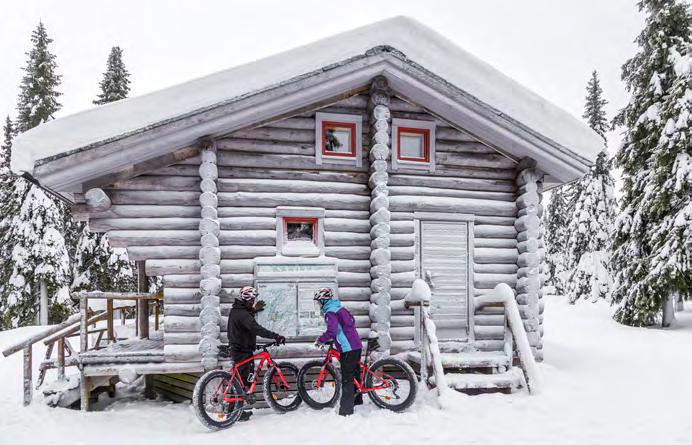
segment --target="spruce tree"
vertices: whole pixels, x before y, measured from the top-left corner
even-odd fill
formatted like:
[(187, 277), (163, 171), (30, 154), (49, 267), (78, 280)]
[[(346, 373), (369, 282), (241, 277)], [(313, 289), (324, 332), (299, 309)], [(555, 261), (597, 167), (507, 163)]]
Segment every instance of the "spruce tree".
[(601, 298), (609, 299), (612, 285), (609, 247), (612, 234), (615, 214), (614, 181), (610, 173), (610, 164), (605, 146), (607, 125), (606, 113), (604, 108), (608, 101), (603, 98), (603, 93), (596, 71), (593, 71), (592, 76), (587, 85), (587, 92), (583, 117), (592, 129), (602, 137), (604, 142), (604, 148), (598, 155), (595, 163), (587, 174), (579, 180), (575, 188), (574, 208), (567, 221), (566, 261), (565, 265), (569, 275), (566, 286), (566, 292), (571, 303), (581, 298), (590, 298), (594, 300)]
[(100, 105), (123, 99), (128, 96), (130, 89), (129, 73), (125, 67), (122, 57), (123, 50), (119, 46), (114, 46), (109, 55), (107, 63), (107, 68), (99, 85), (101, 91), (97, 99), (92, 102), (95, 104)]
[(603, 93), (598, 76), (597, 71), (593, 70), (592, 76), (587, 85), (587, 92), (585, 108), (583, 118), (587, 120), (588, 125), (605, 140), (605, 135), (608, 128), (608, 123), (604, 106), (608, 103), (603, 97)]
[[(5, 328), (35, 323), (38, 306), (37, 296), (41, 280), (47, 284), (49, 297), (49, 319), (56, 321), (69, 310), (68, 293), (71, 272), (68, 246), (65, 235), (70, 229), (69, 213), (63, 203), (55, 201), (42, 190), (10, 172), (5, 176), (5, 200), (0, 204), (3, 221), (0, 227), (0, 316), (0, 328)], [(27, 53), (28, 59), (21, 84), (17, 109), (19, 113), (16, 123), (16, 130), (20, 132), (27, 131), (51, 119), (61, 106), (56, 99), (61, 95), (56, 91), (61, 79), (56, 73), (57, 63), (47, 46), (53, 41), (47, 36), (44, 25), (40, 23), (30, 38), (34, 47)]]
[(566, 286), (566, 293), (571, 303), (581, 298), (595, 300), (600, 298), (609, 299), (612, 286), (609, 246), (611, 241), (616, 205), (614, 194), (614, 181), (610, 173), (608, 155), (604, 149), (599, 154), (595, 163), (588, 174), (580, 180), (579, 192), (575, 198), (574, 210), (567, 224), (566, 260), (565, 265), (569, 275)]
[(14, 135), (14, 129), (13, 124), (9, 116), (7, 115), (5, 123), (3, 127), (3, 141), (0, 147), (0, 175), (7, 174), (10, 165), (11, 153), (12, 140)]
[(633, 99), (616, 116), (615, 123), (624, 127), (624, 142), (615, 159), (623, 172), (622, 212), (616, 221), (613, 261), (615, 272), (614, 302), (620, 303), (614, 319), (627, 325), (644, 326), (655, 323), (666, 302), (676, 295), (686, 299), (690, 298), (690, 241), (692, 237), (692, 179), (690, 129), (692, 112), (690, 108), (692, 83), (691, 74), (692, 16), (688, 2), (676, 0), (641, 0), (638, 5), (647, 15), (645, 28), (637, 38), (640, 51), (623, 65), (622, 77)]
[(62, 94), (57, 91), (61, 76), (56, 73), (57, 66), (56, 56), (50, 52), (48, 46), (53, 41), (47, 35), (44, 25), (41, 21), (32, 35), (31, 40), (33, 47), (27, 54), (28, 60), (24, 69), (25, 73), (21, 82), (17, 109), (18, 113), (17, 124), (17, 132), (24, 132), (53, 118), (54, 113), (60, 109), (61, 105), (58, 101), (58, 97)]
[(548, 272), (547, 282), (555, 287), (555, 292), (562, 295), (565, 291), (566, 273), (567, 231), (568, 216), (573, 202), (574, 188), (570, 185), (564, 185), (551, 190), (551, 196), (544, 215), (546, 254), (546, 260)]

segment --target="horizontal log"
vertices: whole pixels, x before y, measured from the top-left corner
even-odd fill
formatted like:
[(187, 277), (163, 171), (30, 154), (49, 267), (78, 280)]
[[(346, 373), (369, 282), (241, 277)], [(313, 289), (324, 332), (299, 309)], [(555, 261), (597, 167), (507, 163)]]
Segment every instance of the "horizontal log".
[(314, 117), (291, 117), (272, 122), (263, 126), (264, 127), (284, 128), (291, 129), (314, 130), (316, 125), (316, 121)]
[(515, 200), (513, 192), (503, 192), (485, 191), (467, 190), (451, 189), (435, 188), (416, 186), (389, 186), (389, 192), (391, 196), (403, 195), (410, 196), (430, 196), (443, 197), (470, 198), (494, 200), (512, 202)]
[(437, 164), (433, 173), (427, 170), (408, 168), (404, 165), (400, 165), (396, 171), (389, 169), (390, 174), (417, 175), (424, 177), (427, 176), (459, 178), (493, 179), (512, 180), (516, 177), (516, 169), (503, 169), (479, 167), (473, 167), (451, 166), (441, 164)]
[(475, 339), (480, 340), (503, 340), (505, 333), (505, 329), (504, 325), (500, 326), (491, 326), (476, 325), (474, 328), (474, 335)]
[[(227, 150), (217, 152), (217, 161), (219, 166), (238, 167), (265, 168), (312, 170), (328, 169), (331, 171), (344, 171), (363, 172), (367, 171), (367, 166), (358, 167), (354, 164), (326, 164), (322, 166), (316, 164), (315, 156), (272, 154), (266, 154), (259, 156), (255, 154)], [(225, 174), (220, 177), (227, 177)]]
[(436, 152), (436, 164), (454, 167), (473, 167), (499, 169), (513, 169), (517, 165), (515, 161), (498, 153), (464, 153)]
[(474, 273), (474, 287), (478, 289), (490, 289), (494, 288), (497, 284), (504, 283), (508, 284), (511, 288), (515, 287), (517, 280), (516, 274), (494, 274), (478, 273)]
[(317, 185), (315, 181), (305, 180), (260, 179), (236, 179), (220, 178), (217, 182), (219, 192), (280, 192), (303, 193), (311, 193), (317, 191), (321, 193), (339, 193), (359, 195), (369, 195), (369, 190), (366, 184), (321, 181)]
[(505, 326), (505, 318), (504, 314), (493, 315), (479, 314), (475, 314), (473, 320), (474, 318), (474, 325), (479, 326)]
[(365, 301), (369, 302), (371, 294), (371, 291), (369, 287), (344, 287), (340, 286), (337, 292), (339, 297), (343, 301)]
[(231, 231), (221, 230), (219, 237), (219, 244), (227, 246), (276, 246), (276, 230), (235, 230)]
[(325, 232), (325, 246), (369, 246), (371, 242), (371, 238), (369, 233), (336, 232)]
[(410, 260), (414, 259), (415, 255), (415, 249), (411, 247), (390, 247), (391, 256), (391, 260), (393, 261)]
[(391, 234), (410, 234), (414, 233), (415, 229), (415, 224), (411, 221), (390, 221), (390, 228)]
[(515, 228), (511, 226), (494, 225), (478, 224), (474, 224), (474, 237), (481, 238), (507, 238), (516, 239), (517, 232)]
[[(229, 150), (239, 152), (278, 154), (315, 155), (315, 146), (314, 142), (287, 141), (277, 140), (251, 140), (232, 137), (215, 140), (217, 150)], [(285, 131), (285, 129), (273, 129), (280, 131)]]
[(354, 287), (365, 287), (370, 285), (370, 273), (365, 273), (343, 272), (339, 271), (337, 275), (337, 281), (339, 286)]
[(460, 142), (476, 140), (472, 136), (466, 133), (455, 128), (449, 127), (441, 127), (436, 129), (436, 140), (447, 141), (453, 141)]
[(390, 209), (394, 211), (425, 211), (438, 212), (461, 213), (468, 213), (481, 215), (502, 216), (514, 216), (516, 209), (513, 202), (491, 201), (479, 199), (442, 197), (428, 196), (423, 197), (417, 196), (390, 196)]
[(410, 272), (415, 271), (415, 261), (411, 260), (406, 260), (402, 261), (391, 261), (391, 273), (402, 272)]
[(158, 191), (189, 191), (200, 192), (200, 177), (176, 176), (160, 176), (142, 175), (123, 181), (117, 182), (109, 186), (108, 189), (121, 190), (135, 190)]
[(329, 246), (325, 248), (325, 255), (329, 257), (341, 258), (344, 259), (361, 260), (368, 259), (369, 261), (371, 251), (369, 246)]
[(190, 230), (199, 228), (200, 218), (182, 218), (172, 217), (170, 218), (134, 218), (102, 219), (92, 219), (89, 223), (89, 229), (93, 232), (104, 232), (116, 230)]
[(133, 205), (137, 204), (156, 205), (170, 205), (193, 206), (199, 206), (199, 197), (202, 192), (188, 191), (156, 191), (112, 190), (108, 192), (114, 205)]
[(489, 273), (512, 274), (516, 274), (518, 267), (514, 264), (482, 264), (474, 263), (474, 273)]
[(518, 253), (516, 249), (494, 248), (481, 248), (475, 247), (473, 253), (474, 262), (482, 264), (516, 264)]
[(474, 346), (477, 350), (482, 351), (504, 351), (505, 344), (504, 340), (482, 340), (478, 339), (474, 341)]
[(152, 259), (197, 259), (199, 256), (199, 246), (177, 246), (159, 245), (155, 246), (151, 245), (147, 246), (139, 245), (132, 245), (127, 247), (128, 256), (131, 261), (147, 260)]
[(109, 239), (112, 247), (145, 246), (196, 246), (200, 244), (200, 236), (198, 230), (114, 230), (109, 232)]
[(325, 227), (324, 228), (326, 232), (341, 232), (364, 233), (369, 234), (371, 226), (368, 219), (336, 218), (326, 218), (324, 223)]
[(195, 316), (190, 317), (176, 316), (169, 316), (164, 318), (164, 333), (175, 332), (200, 332), (201, 328), (201, 324), (199, 318)]
[(368, 210), (370, 203), (370, 196), (334, 194), (328, 193), (261, 193), (247, 192), (227, 193), (218, 193), (219, 206), (260, 207), (295, 206), (318, 207), (328, 209), (353, 210)]
[(268, 127), (266, 126), (252, 129), (235, 131), (229, 135), (236, 139), (264, 140), (273, 141), (310, 143), (314, 144), (315, 140), (315, 132), (307, 129), (289, 129)]
[(410, 247), (414, 246), (415, 242), (415, 238), (412, 232), (407, 234), (390, 234), (389, 239), (390, 237), (390, 247)]
[[(199, 218), (200, 214), (199, 202), (193, 206), (175, 205), (153, 205), (149, 204), (139, 205), (114, 205), (106, 212), (93, 213), (90, 215), (92, 221), (103, 218)], [(77, 205), (74, 210), (79, 212), (81, 206)]]
[(516, 186), (512, 180), (466, 178), (461, 175), (457, 178), (415, 175), (410, 175), (395, 173), (391, 173), (388, 182), (390, 186), (406, 186), (436, 188), (455, 190), (461, 190), (501, 192), (505, 192), (516, 193)]
[(360, 172), (342, 171), (344, 172), (317, 170), (312, 169), (300, 170), (290, 170), (281, 167), (268, 169), (260, 168), (222, 167), (219, 170), (219, 179), (228, 178), (272, 180), (274, 179), (283, 180), (293, 180), (325, 182), (355, 183), (362, 184), (367, 184), (369, 175), (365, 172)]
[(276, 256), (276, 247), (267, 245), (265, 246), (241, 246), (237, 245), (233, 246), (225, 246), (220, 246), (222, 260), (227, 259), (250, 259), (259, 257)]
[(390, 327), (390, 334), (393, 340), (412, 340), (414, 337), (415, 328), (412, 326), (407, 326), (403, 327)]
[(272, 217), (247, 216), (243, 213), (238, 213), (238, 217), (223, 217), (219, 218), (219, 222), (221, 230), (276, 230), (276, 218)]
[(436, 152), (464, 153), (485, 154), (496, 154), (497, 151), (480, 142), (474, 140), (458, 141), (437, 140), (435, 146)]
[(477, 248), (512, 248), (516, 249), (517, 243), (516, 239), (500, 238), (474, 238), (474, 246)]
[[(198, 289), (190, 288), (170, 288), (164, 287), (163, 291), (164, 295), (164, 305), (169, 304), (195, 304), (199, 303), (201, 297)], [(223, 297), (222, 300), (223, 303)]]
[(356, 260), (342, 259), (338, 259), (337, 262), (338, 267), (338, 271), (343, 272), (358, 272), (365, 273), (370, 271), (371, 264), (369, 260)]
[(164, 336), (164, 345), (198, 345), (202, 335), (198, 332), (185, 332), (181, 333), (173, 332), (166, 332)]

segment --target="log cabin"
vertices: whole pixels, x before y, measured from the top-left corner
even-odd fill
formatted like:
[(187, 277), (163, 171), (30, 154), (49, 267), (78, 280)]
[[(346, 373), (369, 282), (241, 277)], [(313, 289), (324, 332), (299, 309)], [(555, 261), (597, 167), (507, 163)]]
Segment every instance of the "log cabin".
[(308, 349), (322, 325), (311, 300), (315, 288), (332, 287), (355, 317), (361, 337), (378, 337), (382, 354), (400, 355), (420, 364), (421, 334), (420, 311), (402, 303), (416, 278), (426, 280), (432, 290), (431, 312), (446, 368), (477, 374), (473, 379), (457, 379), (459, 389), (513, 388), (511, 339), (502, 307), (476, 307), (475, 300), (503, 282), (513, 289), (535, 359), (542, 359), (543, 314), (542, 269), (545, 258), (541, 218), (543, 191), (584, 175), (602, 146), (601, 138), (580, 121), (416, 21), (399, 16), (172, 87), (56, 119), (18, 136), (14, 145), (11, 166), (70, 202), (74, 217), (88, 222), (92, 231), (107, 233), (112, 245), (123, 247), (146, 275), (163, 277), (163, 332), (136, 361), (128, 361), (116, 354), (84, 354), (82, 377), (117, 376), (126, 365), (139, 374), (162, 376), (201, 372), (220, 366), (219, 345), (226, 342), (226, 317), (240, 286), (255, 285), (268, 306), (259, 321), (289, 338), (289, 344), (277, 353), (295, 361), (319, 353)]

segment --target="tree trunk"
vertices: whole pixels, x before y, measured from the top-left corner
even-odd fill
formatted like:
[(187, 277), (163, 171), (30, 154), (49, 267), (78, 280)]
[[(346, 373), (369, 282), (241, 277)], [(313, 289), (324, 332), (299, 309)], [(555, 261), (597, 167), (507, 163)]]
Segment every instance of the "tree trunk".
[(675, 298), (672, 294), (664, 303), (663, 310), (662, 327), (670, 327), (675, 318), (675, 304), (674, 300)]
[(40, 280), (40, 302), (39, 311), (40, 321), (40, 325), (44, 326), (48, 325), (48, 293), (47, 286), (44, 280)]
[(678, 312), (684, 311), (685, 309), (684, 305), (684, 301), (682, 297), (681, 296), (677, 296), (676, 301), (676, 306), (675, 310)]

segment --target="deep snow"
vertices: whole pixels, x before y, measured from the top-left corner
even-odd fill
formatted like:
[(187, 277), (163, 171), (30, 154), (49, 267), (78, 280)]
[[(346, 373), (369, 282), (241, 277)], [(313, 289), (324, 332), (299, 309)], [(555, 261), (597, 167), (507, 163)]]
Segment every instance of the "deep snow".
[[(367, 444), (450, 443), (473, 444), (673, 444), (692, 443), (692, 423), (689, 419), (689, 405), (692, 400), (692, 305), (688, 304), (686, 312), (678, 313), (676, 326), (670, 330), (629, 328), (616, 324), (610, 317), (613, 309), (603, 303), (584, 302), (570, 307), (562, 297), (548, 297), (546, 311), (545, 362), (540, 365), (543, 378), (541, 395), (529, 396), (524, 390), (511, 395), (455, 396), (452, 410), (439, 410), (432, 393), (422, 394), (410, 412), (399, 415), (375, 409), (369, 402), (349, 418), (340, 418), (332, 411), (317, 412), (304, 408), (281, 417), (265, 409), (257, 413), (250, 422), (238, 424), (229, 430), (215, 433), (207, 432), (198, 422), (189, 406), (121, 399), (100, 412), (83, 413), (62, 409), (50, 409), (37, 400), (28, 408), (21, 407), (21, 353), (0, 362), (0, 444), (168, 444), (333, 444), (350, 443)], [(0, 333), (0, 349), (14, 340), (27, 335), (33, 328)]]

